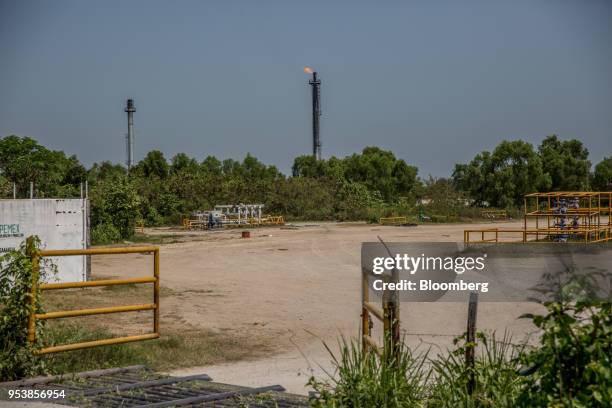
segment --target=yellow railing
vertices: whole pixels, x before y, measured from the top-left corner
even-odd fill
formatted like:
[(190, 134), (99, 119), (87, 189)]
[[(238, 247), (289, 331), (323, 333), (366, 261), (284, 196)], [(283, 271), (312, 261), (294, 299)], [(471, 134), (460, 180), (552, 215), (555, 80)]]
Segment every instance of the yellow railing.
[(507, 211), (505, 210), (497, 210), (490, 209), (486, 210), (482, 210), (480, 215), (484, 218), (493, 219), (500, 219), (498, 218), (506, 219), (507, 217)]
[[(116, 344), (159, 338), (160, 304), (160, 284), (159, 247), (153, 246), (134, 246), (134, 247), (57, 250), (41, 250), (32, 254), (32, 284), (31, 293), (32, 311), (29, 317), (28, 332), (28, 341), (32, 344), (36, 342), (36, 320), (43, 320), (114, 313), (119, 313), (148, 310), (154, 310), (153, 329), (151, 333), (97, 340), (46, 347), (36, 351), (36, 354), (44, 354)], [(39, 283), (40, 267), (40, 259), (46, 257), (95, 255), (114, 254), (133, 254), (136, 253), (146, 253), (153, 254), (153, 276), (123, 279), (114, 279), (80, 282), (52, 283)], [(140, 284), (153, 283), (153, 303), (84, 309), (36, 313), (37, 291), (59, 290), (63, 289)]]
[(589, 227), (585, 228), (564, 229), (554, 228), (514, 229), (499, 229), (495, 228), (464, 230), (464, 243), (490, 243), (513, 242), (550, 242), (550, 238), (564, 236), (573, 239), (567, 242), (588, 243), (604, 242), (611, 239), (611, 229), (608, 227)]
[(202, 228), (206, 225), (203, 221), (190, 219), (188, 218), (183, 218), (182, 223), (183, 229), (189, 230), (198, 228)]
[(397, 217), (384, 217), (379, 219), (379, 224), (384, 225), (402, 225), (407, 223), (407, 217), (403, 216), (399, 216)]
[(261, 223), (265, 225), (284, 225), (285, 221), (283, 216), (268, 216), (264, 218), (263, 218)]
[[(284, 225), (285, 221), (283, 216), (273, 216), (269, 215), (262, 218), (254, 218), (256, 217), (237, 219), (239, 218), (230, 218), (222, 226), (226, 228), (233, 228), (252, 227), (266, 225)], [(207, 228), (207, 224), (203, 221), (186, 218), (183, 218), (182, 223), (182, 228), (188, 230), (202, 228)]]

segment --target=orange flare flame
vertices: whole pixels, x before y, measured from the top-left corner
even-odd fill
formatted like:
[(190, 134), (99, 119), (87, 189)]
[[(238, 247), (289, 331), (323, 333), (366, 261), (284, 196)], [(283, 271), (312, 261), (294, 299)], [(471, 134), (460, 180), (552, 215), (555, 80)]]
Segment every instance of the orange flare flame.
[(304, 67), (303, 72), (304, 70), (304, 73), (308, 74), (312, 74), (314, 72), (312, 68), (308, 67)]

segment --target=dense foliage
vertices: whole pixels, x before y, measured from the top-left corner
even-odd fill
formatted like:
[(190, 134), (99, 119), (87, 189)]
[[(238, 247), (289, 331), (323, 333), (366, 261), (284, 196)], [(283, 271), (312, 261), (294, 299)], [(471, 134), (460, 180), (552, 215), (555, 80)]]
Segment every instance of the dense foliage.
[[(510, 337), (506, 335), (499, 341), (494, 334), (477, 333), (477, 341), (471, 344), (466, 341), (465, 336), (455, 339), (455, 349), (445, 355), (439, 355), (431, 363), (432, 375), (435, 380), (431, 382), (427, 401), (427, 407), (445, 408), (464, 407), (518, 407), (521, 390), (525, 385), (527, 379), (519, 375), (520, 357), (525, 349), (521, 346), (513, 345)], [(475, 354), (474, 367), (467, 367), (465, 361), (466, 347), (476, 345), (479, 352)], [(473, 380), (473, 388), (468, 384)]]
[[(37, 250), (39, 243), (38, 238), (32, 238), (24, 243), (19, 249), (8, 252), (0, 257), (0, 381), (5, 381), (17, 379), (37, 374), (43, 370), (42, 362), (34, 356), (33, 351), (36, 345), (32, 345), (27, 341), (29, 317), (34, 306), (36, 313), (40, 313), (38, 297), (32, 303), (31, 288), (33, 280), (30, 254)], [(41, 263), (39, 276), (43, 280), (46, 275), (55, 272), (52, 264), (48, 263)], [(37, 338), (41, 339), (43, 321), (37, 320), (36, 325)]]
[(594, 171), (592, 175), (592, 188), (597, 191), (612, 191), (612, 156), (604, 158), (600, 163), (598, 163), (595, 167)]
[(523, 373), (530, 379), (522, 390), (521, 401), (524, 406), (561, 407), (607, 407), (612, 400), (612, 308), (609, 302), (596, 305), (584, 302), (564, 303), (550, 302), (547, 315), (530, 316), (536, 326), (543, 332), (539, 347), (533, 348), (520, 357), (526, 368)]
[(587, 151), (578, 140), (561, 141), (555, 136), (547, 137), (536, 150), (531, 144), (519, 140), (502, 142), (493, 151), (479, 153), (469, 164), (457, 164), (451, 179), (435, 178), (422, 179), (417, 176), (417, 169), (388, 151), (375, 147), (365, 147), (362, 152), (342, 158), (332, 157), (318, 162), (308, 155), (295, 158), (290, 176), (286, 176), (274, 166), (265, 165), (249, 154), (241, 161), (231, 159), (221, 160), (209, 155), (200, 161), (183, 153), (177, 154), (168, 160), (161, 151), (152, 150), (128, 173), (124, 166), (107, 162), (95, 163), (88, 170), (73, 156), (67, 157), (63, 152), (50, 150), (28, 137), (8, 136), (0, 140), (0, 197), (10, 197), (15, 183), (18, 197), (27, 197), (33, 181), (35, 197), (78, 197), (81, 182), (88, 181), (91, 201), (93, 242), (110, 242), (130, 237), (136, 222), (142, 220), (148, 226), (178, 223), (193, 211), (211, 209), (215, 204), (256, 202), (265, 204), (267, 213), (284, 215), (289, 220), (375, 220), (382, 216), (409, 215), (413, 220), (452, 221), (479, 215), (478, 206), (511, 208), (517, 205), (523, 194), (535, 191), (585, 189), (590, 187), (601, 190), (612, 189), (612, 156), (597, 164), (591, 174)]
[[(609, 302), (601, 304), (551, 302), (547, 304), (548, 313), (544, 315), (528, 316), (540, 331), (538, 345), (516, 344), (506, 335), (500, 340), (493, 334), (478, 333), (476, 343), (467, 343), (464, 336), (455, 340), (456, 348), (431, 358), (426, 355), (416, 356), (404, 345), (399, 348), (400, 352), (396, 357), (385, 354), (381, 357), (371, 351), (364, 352), (358, 343), (341, 342), (339, 357), (331, 356), (335, 371), (326, 379), (311, 378), (309, 383), (316, 391), (311, 397), (312, 405), (318, 407), (350, 408), (383, 407), (421, 407), (452, 408), (459, 407), (490, 408), (608, 407), (612, 398), (612, 310)], [(476, 346), (476, 355), (473, 367), (465, 365), (465, 348)]]
[(536, 151), (532, 145), (523, 141), (502, 141), (492, 152), (484, 151), (478, 154), (467, 164), (456, 164), (452, 178), (457, 189), (465, 193), (478, 205), (487, 205), (504, 208), (520, 204), (523, 195), (528, 192), (547, 191), (573, 191), (588, 190), (592, 181), (594, 190), (604, 191), (612, 181), (612, 173), (606, 159), (596, 166), (596, 173), (590, 174), (591, 164), (588, 160), (588, 151), (579, 140), (560, 141), (557, 136), (553, 135), (544, 139)]
[(39, 144), (33, 139), (26, 137), (8, 136), (0, 140), (0, 185), (7, 191), (9, 187), (8, 183), (16, 183), (18, 192), (22, 196), (29, 194), (30, 182), (34, 183), (36, 197), (70, 197), (78, 194), (79, 183), (86, 178), (87, 172), (85, 168), (74, 155), (67, 158), (63, 152), (50, 150)]
[(318, 408), (329, 407), (404, 407), (409, 408), (421, 406), (423, 401), (426, 397), (426, 386), (429, 374), (425, 368), (426, 356), (413, 356), (411, 350), (402, 343), (396, 356), (390, 354), (391, 347), (384, 348), (383, 355), (379, 356), (372, 350), (364, 351), (359, 343), (355, 341), (349, 342), (342, 338), (340, 345), (340, 353), (337, 357), (327, 348), (330, 353), (335, 372), (328, 374), (328, 380), (322, 380), (311, 377), (308, 384), (314, 389), (314, 394), (310, 397), (311, 406)]

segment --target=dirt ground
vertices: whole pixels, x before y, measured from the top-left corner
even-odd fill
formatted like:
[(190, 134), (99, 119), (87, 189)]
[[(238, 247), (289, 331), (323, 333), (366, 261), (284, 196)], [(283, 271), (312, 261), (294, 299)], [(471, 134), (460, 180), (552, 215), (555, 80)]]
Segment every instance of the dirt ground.
[[(171, 372), (176, 375), (207, 373), (216, 381), (252, 386), (280, 384), (292, 392), (307, 393), (305, 385), (311, 375), (323, 375), (323, 370), (331, 370), (329, 355), (321, 342), (334, 346), (340, 336), (357, 338), (360, 319), (360, 245), (366, 241), (376, 241), (378, 236), (388, 242), (462, 242), (464, 229), (478, 227), (474, 224), (421, 225), (416, 227), (399, 227), (358, 224), (312, 223), (292, 227), (251, 229), (251, 239), (240, 239), (241, 230), (205, 231), (198, 232), (163, 229), (146, 230), (147, 234), (176, 234), (178, 242), (162, 245), (160, 254), (162, 287), (168, 288), (168, 295), (161, 297), (162, 330), (167, 326), (209, 330), (226, 335), (252, 339), (252, 343), (265, 345), (256, 359), (201, 367), (190, 367)], [(433, 353), (442, 352), (452, 344), (452, 338), (464, 332), (468, 305), (455, 303), (406, 303), (401, 306), (401, 327), (410, 345), (422, 351), (430, 348)], [(535, 304), (488, 303), (479, 305), (478, 328), (512, 333), (516, 340), (534, 331), (527, 321), (516, 319), (520, 314), (539, 309)], [(145, 276), (151, 273), (151, 257), (144, 255), (109, 255), (93, 257), (92, 274), (93, 278)], [(521, 222), (495, 223), (506, 228), (521, 227)]]

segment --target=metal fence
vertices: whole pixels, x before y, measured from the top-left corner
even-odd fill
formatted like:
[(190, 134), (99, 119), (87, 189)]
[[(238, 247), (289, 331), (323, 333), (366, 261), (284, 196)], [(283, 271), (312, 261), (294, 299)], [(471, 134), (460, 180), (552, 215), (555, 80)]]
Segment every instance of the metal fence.
[[(44, 354), (131, 342), (158, 338), (160, 334), (159, 328), (160, 304), (160, 286), (159, 247), (153, 246), (135, 246), (131, 247), (83, 249), (65, 250), (41, 250), (31, 254), (32, 264), (32, 284), (31, 291), (32, 311), (29, 317), (28, 334), (28, 341), (32, 344), (36, 342), (36, 320), (45, 320), (74, 317), (148, 310), (153, 310), (154, 314), (153, 323), (153, 329), (152, 333), (104, 339), (46, 347), (37, 350), (35, 354)], [(39, 283), (40, 267), (40, 260), (44, 257), (120, 254), (137, 254), (153, 254), (153, 276), (122, 279), (113, 279), (79, 282), (53, 283)], [(36, 306), (37, 292), (77, 288), (99, 287), (153, 283), (153, 294), (152, 303), (95, 308), (58, 311), (43, 313), (36, 313)]]

